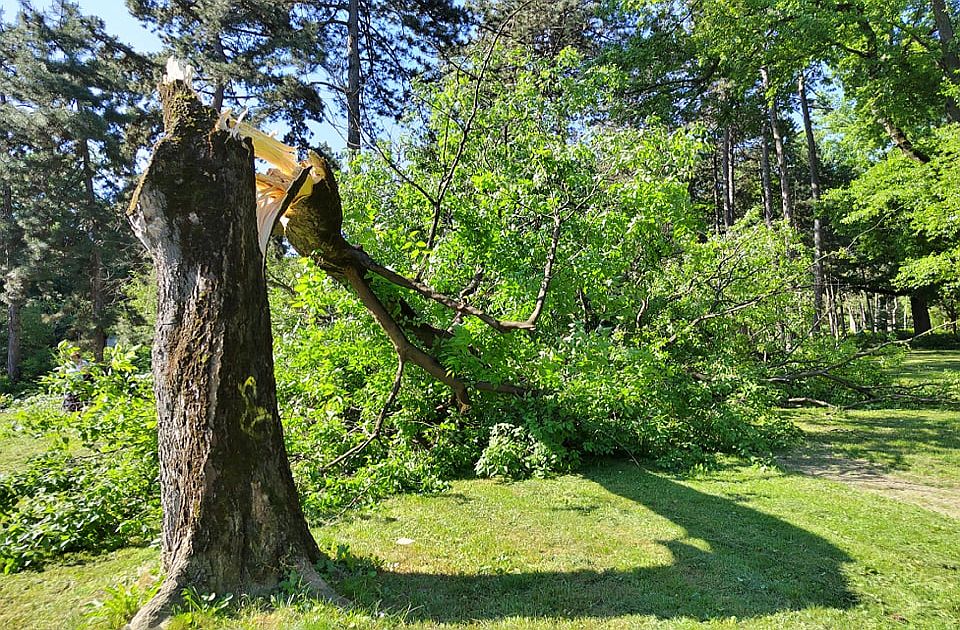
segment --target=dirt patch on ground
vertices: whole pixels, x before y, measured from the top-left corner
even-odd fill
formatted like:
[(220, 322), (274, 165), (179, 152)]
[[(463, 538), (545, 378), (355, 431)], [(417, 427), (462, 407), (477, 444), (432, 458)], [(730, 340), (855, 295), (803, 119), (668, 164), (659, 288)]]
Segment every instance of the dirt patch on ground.
[(858, 488), (877, 493), (890, 498), (915, 505), (950, 516), (960, 521), (960, 488), (946, 488), (927, 485), (917, 481), (891, 474), (881, 466), (865, 460), (843, 458), (832, 453), (828, 450), (811, 448), (803, 451), (778, 458), (778, 462), (787, 470), (840, 482)]

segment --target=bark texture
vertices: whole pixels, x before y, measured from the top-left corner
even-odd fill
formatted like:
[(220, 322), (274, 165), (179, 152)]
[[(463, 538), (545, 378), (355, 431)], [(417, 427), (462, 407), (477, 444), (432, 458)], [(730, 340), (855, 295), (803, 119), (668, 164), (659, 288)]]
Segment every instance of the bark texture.
[(20, 380), (21, 374), (20, 366), (21, 360), (21, 344), (22, 328), (20, 314), (20, 304), (15, 301), (11, 301), (8, 306), (7, 333), (7, 347), (6, 368), (7, 376), (11, 383), (16, 383)]
[[(942, 53), (941, 64), (948, 79), (955, 82), (960, 78), (960, 56), (956, 48), (954, 27), (945, 0), (931, 0)], [(960, 122), (960, 107), (954, 98), (948, 97), (946, 101), (946, 114), (949, 122)]]
[(769, 148), (767, 136), (764, 131), (761, 135), (761, 153), (760, 166), (764, 211), (764, 220), (767, 227), (771, 227), (773, 219), (773, 198), (771, 180), (771, 173), (769, 155)]
[(735, 181), (733, 151), (733, 143), (731, 130), (728, 125), (724, 130), (722, 152), (722, 161), (723, 189), (724, 193), (723, 198), (723, 225), (727, 230), (734, 224), (734, 204), (735, 192), (734, 187)]
[(336, 598), (312, 567), (321, 556), (302, 514), (287, 458), (277, 406), (264, 266), (258, 243), (252, 145), (216, 129), (217, 113), (201, 104), (189, 86), (177, 81), (159, 86), (166, 128), (135, 194), (129, 215), (134, 231), (152, 256), (158, 275), (159, 304), (153, 359), (157, 403), (163, 516), (162, 561), (165, 578), (159, 594), (138, 613), (130, 627), (137, 629), (161, 627), (187, 585), (202, 593), (262, 594), (274, 588), (292, 568), (312, 581), (321, 596)]
[[(6, 372), (9, 379), (12, 383), (18, 382), (20, 378), (21, 341), (20, 296), (21, 291), (16, 287), (10, 287), (14, 284), (8, 276), (4, 281), (4, 299), (7, 304), (8, 311), (7, 324), (7, 345)], [(4, 185), (2, 191), (2, 218), (7, 235), (4, 243), (3, 254), (8, 266), (17, 253), (20, 237), (19, 231), (16, 227), (13, 214), (12, 193), (9, 186)], [(0, 103), (6, 103), (4, 96), (0, 93)]]

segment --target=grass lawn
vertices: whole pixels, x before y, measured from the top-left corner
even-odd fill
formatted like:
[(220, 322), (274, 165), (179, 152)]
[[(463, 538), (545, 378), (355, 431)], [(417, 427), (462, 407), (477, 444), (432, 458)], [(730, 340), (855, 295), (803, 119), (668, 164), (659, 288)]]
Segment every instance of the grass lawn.
[[(837, 456), (870, 462), (882, 470), (932, 486), (960, 488), (960, 409), (882, 409), (860, 410), (803, 409), (784, 412), (805, 431), (807, 438), (806, 449), (828, 451)], [(901, 380), (905, 385), (923, 382), (944, 383), (960, 378), (960, 351), (915, 351), (908, 355), (901, 370)]]
[(926, 350), (914, 350), (909, 353), (900, 369), (901, 379), (905, 382), (928, 382), (960, 377), (960, 351)]
[[(960, 626), (960, 523), (946, 516), (831, 481), (755, 466), (736, 465), (689, 477), (676, 477), (642, 469), (626, 461), (597, 462), (579, 474), (513, 483), (484, 480), (459, 480), (445, 493), (429, 496), (400, 496), (314, 532), (324, 549), (341, 557), (334, 585), (358, 604), (349, 614), (310, 601), (277, 606), (249, 605), (230, 618), (197, 614), (179, 619), (172, 627), (305, 629), (386, 628), (580, 629), (685, 628), (955, 628)], [(960, 483), (959, 419), (956, 412), (887, 410), (842, 414), (823, 412), (792, 412), (819, 443), (942, 484)], [(128, 549), (112, 554), (0, 578), (0, 627), (49, 629), (78, 627), (85, 602), (104, 597), (102, 589), (137, 576), (158, 563), (154, 549)], [(1, 453), (11, 442), (0, 441)]]
[(39, 440), (19, 429), (16, 414), (10, 413), (0, 413), (0, 473), (14, 470), (19, 466), (27, 462), (30, 458), (45, 452), (49, 444), (43, 440)]
[(849, 411), (829, 410), (794, 410), (787, 412), (790, 418), (804, 430), (807, 438), (805, 448), (828, 450), (834, 454), (848, 458), (868, 461), (884, 471), (897, 474), (933, 486), (960, 488), (960, 411), (882, 409)]
[[(200, 627), (299, 628), (437, 628), (837, 627), (850, 628), (914, 627), (953, 628), (960, 624), (960, 529), (953, 519), (835, 483), (758, 467), (732, 467), (690, 479), (672, 478), (617, 461), (600, 464), (579, 475), (509, 484), (486, 480), (457, 481), (448, 492), (434, 496), (403, 496), (315, 533), (325, 549), (348, 546), (346, 572), (337, 587), (358, 603), (358, 610), (348, 616), (323, 606), (288, 606), (272, 613), (250, 607), (234, 618), (207, 619)], [(68, 628), (80, 623), (80, 609), (103, 589), (157, 563), (152, 550), (126, 550), (96, 559), (0, 578), (0, 625), (13, 628)]]

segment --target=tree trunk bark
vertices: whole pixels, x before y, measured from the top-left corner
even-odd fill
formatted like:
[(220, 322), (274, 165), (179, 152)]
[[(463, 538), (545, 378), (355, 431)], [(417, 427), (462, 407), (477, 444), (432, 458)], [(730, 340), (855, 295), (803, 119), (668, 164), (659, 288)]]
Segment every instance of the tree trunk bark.
[(859, 304), (860, 309), (861, 323), (860, 330), (864, 332), (870, 331), (871, 323), (869, 315), (869, 295), (864, 291), (862, 294), (862, 299)]
[[(4, 279), (4, 299), (8, 306), (6, 372), (9, 380), (13, 383), (19, 382), (21, 375), (20, 365), (21, 355), (21, 338), (22, 328), (20, 316), (22, 289), (19, 283), (9, 276)], [(15, 224), (13, 213), (12, 192), (9, 185), (4, 185), (2, 190), (3, 216), (5, 237), (3, 254), (8, 268), (17, 254), (16, 250), (19, 244), (20, 236), (19, 226)], [(7, 103), (4, 95), (0, 94), (0, 103)]]
[(895, 125), (890, 119), (879, 116), (879, 120), (896, 148), (900, 150), (906, 156), (920, 163), (929, 163), (930, 157), (921, 150), (915, 147), (902, 129)]
[(728, 229), (732, 227), (734, 222), (734, 209), (735, 189), (733, 141), (731, 130), (729, 124), (724, 130), (722, 154), (722, 172), (724, 180), (723, 213), (723, 223), (725, 228)]
[(721, 182), (721, 175), (718, 156), (718, 151), (716, 148), (712, 153), (713, 194), (714, 200), (714, 210), (713, 214), (714, 230), (718, 235), (721, 231), (723, 209), (723, 186)]
[[(780, 123), (778, 109), (776, 101), (776, 95), (768, 95), (768, 116), (774, 143), (775, 152), (780, 179), (781, 197), (784, 221), (791, 227), (794, 223), (793, 200), (791, 191), (784, 139), (780, 129)], [(761, 70), (762, 83), (765, 90), (769, 91), (770, 87), (769, 71), (764, 66)]]
[(811, 185), (811, 195), (813, 203), (813, 241), (814, 245), (813, 276), (814, 310), (813, 331), (819, 331), (824, 313), (824, 296), (825, 284), (823, 258), (823, 236), (821, 219), (818, 215), (817, 203), (820, 199), (820, 185), (819, 164), (806, 90), (805, 77), (801, 71), (798, 80), (798, 95), (800, 103), (807, 147), (809, 172)]
[(914, 335), (925, 333), (931, 330), (931, 323), (928, 304), (924, 296), (918, 294), (914, 294), (910, 296), (911, 313), (913, 318), (914, 330)]
[[(212, 97), (211, 107), (218, 112), (223, 108), (225, 98), (226, 84), (222, 78), (216, 78), (214, 85), (214, 89)], [(226, 64), (227, 60), (226, 53), (219, 33), (214, 32), (212, 42), (216, 59), (220, 64)]]
[(873, 332), (882, 332), (886, 330), (886, 314), (881, 301), (883, 297), (879, 294), (874, 294), (874, 298), (872, 302), (873, 316)]
[(820, 201), (820, 170), (815, 138), (812, 127), (809, 104), (807, 97), (805, 75), (801, 73), (798, 79), (798, 97), (800, 102), (806, 142), (807, 146), (809, 172), (811, 185), (811, 196), (814, 201)]
[(359, 38), (359, 0), (349, 0), (347, 26), (348, 24), (347, 43), (348, 69), (348, 82), (346, 95), (348, 123), (347, 147), (350, 152), (359, 151), (361, 144), (360, 111), (360, 61)]
[(15, 301), (11, 301), (8, 306), (7, 335), (7, 347), (6, 370), (8, 378), (12, 384), (19, 381), (21, 376), (20, 364), (21, 362), (21, 339), (22, 329), (20, 313), (20, 304)]
[(100, 248), (98, 244), (94, 243), (91, 258), (91, 298), (93, 325), (92, 338), (92, 348), (95, 359), (99, 362), (103, 361), (107, 338), (106, 329), (104, 325), (104, 319), (105, 301), (103, 275), (103, 266)]
[[(931, 0), (942, 52), (941, 64), (948, 79), (955, 82), (960, 78), (960, 57), (955, 47), (955, 35), (953, 25), (944, 0)], [(946, 114), (948, 122), (960, 122), (960, 108), (954, 98), (948, 97), (946, 101)]]
[(766, 133), (762, 131), (761, 136), (761, 177), (764, 211), (764, 220), (767, 227), (772, 227), (773, 215), (773, 196), (772, 191), (768, 141)]
[(252, 146), (215, 129), (217, 112), (202, 105), (189, 87), (177, 81), (160, 86), (166, 133), (155, 147), (152, 160), (134, 195), (129, 215), (133, 229), (152, 257), (157, 271), (159, 303), (152, 362), (158, 413), (161, 495), (163, 511), (162, 562), (165, 578), (158, 595), (139, 612), (130, 625), (135, 630), (160, 627), (188, 585), (203, 593), (262, 594), (274, 589), (285, 573), (296, 569), (324, 598), (337, 598), (313, 568), (321, 556), (302, 513), (287, 458), (276, 400), (271, 331), (263, 261), (258, 242)]

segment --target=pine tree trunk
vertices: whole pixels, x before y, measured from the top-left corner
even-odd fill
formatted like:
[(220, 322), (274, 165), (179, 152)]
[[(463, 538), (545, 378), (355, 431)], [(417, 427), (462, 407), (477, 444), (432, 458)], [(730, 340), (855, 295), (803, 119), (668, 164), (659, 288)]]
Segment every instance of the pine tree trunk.
[[(774, 142), (775, 152), (780, 180), (781, 197), (784, 221), (791, 227), (794, 223), (793, 199), (791, 191), (784, 139), (781, 131), (776, 95), (768, 95), (768, 112), (769, 122)], [(769, 91), (770, 87), (769, 71), (765, 67), (760, 69), (764, 89)]]
[(91, 298), (93, 325), (92, 338), (92, 348), (95, 359), (99, 362), (103, 361), (107, 339), (106, 330), (103, 322), (104, 318), (105, 302), (103, 275), (103, 264), (99, 245), (95, 242), (91, 257)]
[(350, 152), (359, 151), (361, 144), (360, 111), (360, 61), (359, 38), (359, 0), (349, 0), (347, 25), (348, 29), (347, 40), (348, 72), (348, 82), (346, 95), (348, 123), (347, 148)]
[(90, 158), (89, 144), (87, 139), (82, 139), (78, 145), (78, 150), (81, 161), (86, 198), (91, 227), (88, 236), (91, 245), (90, 266), (90, 294), (93, 330), (91, 337), (91, 344), (95, 358), (98, 362), (103, 360), (106, 343), (106, 333), (103, 322), (105, 303), (103, 280), (103, 268), (98, 231), (99, 225), (97, 204), (94, 183), (94, 174)]
[(768, 141), (766, 133), (764, 131), (761, 135), (761, 177), (764, 211), (764, 220), (767, 227), (771, 227), (773, 219), (773, 196), (772, 191)]
[[(225, 98), (226, 84), (221, 77), (214, 80), (211, 108), (219, 112), (223, 107)], [(212, 38), (212, 43), (216, 61), (222, 64), (227, 64), (227, 59), (226, 54), (221, 37), (219, 32), (214, 32)]]
[(160, 86), (166, 131), (136, 192), (129, 216), (135, 232), (150, 254), (157, 270), (159, 299), (153, 365), (158, 414), (161, 496), (163, 510), (162, 561), (165, 578), (159, 594), (138, 613), (130, 626), (135, 630), (158, 627), (169, 615), (187, 584), (202, 593), (262, 594), (276, 587), (286, 571), (297, 570), (325, 597), (336, 598), (312, 567), (321, 556), (302, 513), (286, 454), (276, 400), (270, 321), (262, 256), (258, 246), (252, 147), (222, 131), (212, 132), (218, 114), (200, 104), (190, 88), (178, 81)]
[(912, 294), (910, 298), (911, 312), (913, 320), (915, 335), (925, 333), (931, 330), (931, 323), (928, 304), (924, 296), (917, 294)]
[[(9, 380), (13, 383), (20, 381), (21, 337), (22, 329), (20, 315), (21, 302), (19, 298), (20, 289), (9, 277), (4, 279), (4, 297), (8, 307), (6, 372)], [(3, 230), (5, 238), (3, 254), (9, 267), (16, 254), (20, 234), (13, 215), (12, 191), (8, 185), (4, 185), (2, 191)], [(0, 95), (0, 103), (6, 104), (5, 95)]]

